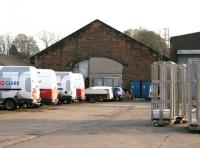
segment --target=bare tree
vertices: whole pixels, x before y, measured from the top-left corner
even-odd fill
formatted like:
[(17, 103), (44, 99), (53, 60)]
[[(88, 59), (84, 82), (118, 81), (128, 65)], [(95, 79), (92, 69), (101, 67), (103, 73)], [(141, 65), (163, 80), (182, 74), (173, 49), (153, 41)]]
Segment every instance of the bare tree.
[(8, 55), (9, 53), (9, 49), (11, 48), (13, 40), (12, 36), (9, 34), (4, 34), (0, 35), (0, 50), (1, 54), (4, 54)]
[(46, 31), (42, 31), (42, 32), (38, 34), (38, 37), (42, 42), (45, 47), (46, 48), (58, 41), (60, 39), (59, 35), (57, 35), (54, 33)]
[(24, 34), (18, 34), (15, 38), (13, 42), (13, 43), (16, 47), (19, 52), (29, 57), (30, 56), (40, 51), (39, 50), (39, 49), (34, 38), (31, 36), (27, 36)]
[(0, 39), (0, 53), (3, 54), (5, 53), (5, 43), (4, 38), (1, 34)]

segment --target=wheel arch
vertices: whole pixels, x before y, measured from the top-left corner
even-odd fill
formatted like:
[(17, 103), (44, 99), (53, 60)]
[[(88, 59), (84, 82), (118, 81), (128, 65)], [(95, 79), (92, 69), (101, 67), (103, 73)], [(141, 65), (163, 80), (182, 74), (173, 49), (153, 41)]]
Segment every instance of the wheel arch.
[(14, 98), (8, 97), (10, 98), (5, 98), (3, 102), (4, 105), (6, 101), (10, 99), (14, 101), (16, 105), (17, 103), (17, 102), (15, 98)]

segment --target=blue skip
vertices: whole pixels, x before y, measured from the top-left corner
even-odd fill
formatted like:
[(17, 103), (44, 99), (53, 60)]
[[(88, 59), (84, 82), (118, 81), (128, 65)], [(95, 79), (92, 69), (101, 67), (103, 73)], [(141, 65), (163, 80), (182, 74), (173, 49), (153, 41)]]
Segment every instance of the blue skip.
[(150, 80), (132, 80), (131, 82), (130, 80), (130, 84), (129, 88), (131, 92), (131, 93), (134, 97), (135, 98), (146, 98), (144, 99), (149, 100), (150, 98), (149, 94), (151, 82)]

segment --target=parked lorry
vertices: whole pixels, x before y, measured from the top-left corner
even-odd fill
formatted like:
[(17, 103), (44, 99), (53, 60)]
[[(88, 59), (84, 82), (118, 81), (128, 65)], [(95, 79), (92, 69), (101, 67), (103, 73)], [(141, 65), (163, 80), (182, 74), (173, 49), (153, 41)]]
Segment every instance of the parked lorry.
[(63, 103), (64, 102), (70, 103), (76, 99), (77, 98), (76, 91), (75, 77), (73, 73), (71, 72), (58, 72), (57, 70), (56, 75), (57, 79), (58, 95), (59, 101)]
[(41, 100), (43, 104), (56, 104), (58, 103), (58, 99), (57, 84), (56, 75), (55, 71), (54, 71), (50, 69), (37, 69), (37, 73), (39, 78), (39, 84), (40, 94)]
[(5, 109), (10, 110), (14, 110), (18, 107), (21, 107), (25, 105), (29, 106), (40, 105), (40, 92), (38, 86), (38, 79), (37, 70), (35, 67), (29, 66), (0, 66), (0, 105), (5, 107)]
[(85, 85), (83, 77), (84, 76), (80, 73), (74, 73), (75, 82), (74, 80), (74, 82), (76, 86), (75, 85), (76, 89), (76, 98), (80, 101), (84, 101), (85, 99)]
[(94, 86), (96, 87), (91, 87), (86, 89), (85, 96), (86, 94), (86, 100), (92, 102), (90, 103), (95, 103), (97, 101), (113, 101), (114, 99), (112, 87), (104, 86)]

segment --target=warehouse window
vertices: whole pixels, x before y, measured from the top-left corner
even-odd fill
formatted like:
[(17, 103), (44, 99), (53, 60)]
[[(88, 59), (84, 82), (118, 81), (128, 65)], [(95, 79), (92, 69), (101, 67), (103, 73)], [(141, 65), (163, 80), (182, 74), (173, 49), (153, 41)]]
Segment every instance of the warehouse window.
[(112, 78), (105, 78), (104, 81), (104, 86), (113, 86), (114, 81), (113, 80)]
[(103, 84), (103, 79), (100, 79), (96, 78), (98, 79), (93, 79), (93, 86), (102, 86)]
[(93, 79), (93, 86), (112, 86), (110, 87), (116, 86), (120, 86), (119, 82), (119, 78), (117, 77), (115, 78), (97, 78)]

